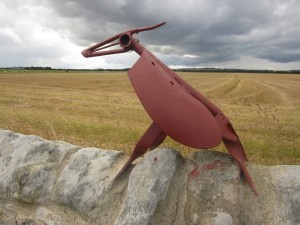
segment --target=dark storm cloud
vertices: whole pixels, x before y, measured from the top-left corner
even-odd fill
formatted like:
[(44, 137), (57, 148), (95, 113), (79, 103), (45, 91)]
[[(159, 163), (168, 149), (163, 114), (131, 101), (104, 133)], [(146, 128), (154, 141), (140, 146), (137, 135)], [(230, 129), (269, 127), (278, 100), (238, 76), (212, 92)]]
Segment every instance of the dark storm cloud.
[[(66, 37), (70, 42), (83, 47), (89, 46), (93, 43), (103, 40), (117, 33), (133, 28), (146, 26), (166, 21), (166, 25), (156, 30), (138, 34), (138, 38), (149, 49), (160, 55), (161, 59), (171, 65), (199, 66), (212, 65), (221, 65), (227, 62), (232, 62), (244, 57), (258, 58), (276, 63), (292, 63), (300, 69), (300, 28), (299, 24), (300, 18), (300, 1), (288, 0), (190, 0), (183, 1), (179, 0), (112, 0), (108, 1), (102, 0), (30, 0), (18, 5), (16, 0), (4, 0), (4, 4), (12, 9), (10, 13), (0, 4), (2, 15), (0, 23), (4, 24), (2, 34), (17, 42), (12, 35), (15, 33), (20, 36), (23, 42), (24, 37), (32, 37), (31, 30), (18, 33), (23, 28), (11, 19), (15, 15), (30, 15), (40, 26), (58, 33), (62, 39)], [(50, 54), (64, 54), (58, 49), (49, 49)], [(34, 14), (40, 14), (36, 19)], [(42, 43), (36, 46), (44, 47)], [(113, 61), (117, 59), (109, 58)]]
[[(164, 21), (168, 22), (165, 26), (155, 31), (139, 35), (140, 40), (151, 49), (164, 55), (172, 54), (179, 64), (189, 64), (195, 66), (197, 58), (202, 63), (230, 61), (237, 59), (242, 55), (249, 55), (277, 62), (288, 62), (299, 61), (300, 48), (299, 44), (300, 32), (298, 21), (300, 21), (300, 1), (292, 1), (254, 0), (250, 1), (240, 0), (216, 1), (207, 0), (197, 1), (141, 1), (137, 0), (85, 1), (67, 1), (53, 0), (48, 2), (55, 10), (61, 23), (65, 24), (64, 29), (68, 29), (74, 40), (81, 45), (96, 42), (127, 29), (149, 25)], [(192, 55), (196, 57), (184, 57), (184, 55)]]

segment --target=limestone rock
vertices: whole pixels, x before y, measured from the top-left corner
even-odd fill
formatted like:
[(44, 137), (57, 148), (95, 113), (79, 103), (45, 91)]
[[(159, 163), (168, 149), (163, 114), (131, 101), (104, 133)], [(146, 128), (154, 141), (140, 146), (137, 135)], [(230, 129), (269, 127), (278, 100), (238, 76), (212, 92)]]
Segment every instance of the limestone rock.
[(186, 215), (186, 224), (212, 224), (217, 225), (222, 224), (227, 225), (239, 224), (239, 191), (240, 171), (238, 166), (229, 155), (221, 152), (204, 151), (200, 151), (193, 154), (189, 157), (190, 163), (194, 169), (193, 169), (188, 178), (187, 187), (188, 198), (187, 199), (187, 203), (185, 207)]
[(73, 208), (82, 213), (86, 213), (94, 209), (101, 200), (106, 189), (110, 187), (110, 182), (113, 178), (111, 171), (113, 165), (117, 157), (123, 153), (116, 151), (111, 151), (94, 148), (82, 148), (71, 157), (69, 162), (62, 172), (57, 181), (55, 201)]
[(0, 200), (0, 225), (13, 225), (17, 224), (15, 222), (15, 220), (17, 212), (16, 213), (14, 209), (10, 209), (10, 207), (5, 207), (3, 203), (2, 205)]
[(269, 167), (256, 165), (250, 167), (249, 170), (255, 182), (260, 196), (254, 198), (253, 194), (245, 182), (242, 183), (240, 196), (241, 200), (241, 219), (244, 224), (265, 224), (288, 225), (293, 225), (300, 224), (300, 165), (289, 166), (287, 165)]
[(164, 148), (157, 151), (150, 151), (139, 164), (135, 167), (130, 176), (127, 193), (123, 207), (117, 220), (114, 225), (124, 225), (129, 224), (134, 225), (145, 224), (149, 224), (154, 214), (159, 202), (164, 200), (167, 194), (170, 183), (176, 171), (178, 163), (178, 152), (173, 150)]
[(68, 151), (79, 148), (75, 146), (64, 142), (53, 142), (45, 140), (36, 136), (31, 135), (27, 136), (6, 131), (2, 131), (0, 134), (0, 155), (1, 153), (0, 162), (0, 198), (6, 198), (12, 196), (17, 199), (27, 202), (42, 202), (48, 200), (51, 193), (56, 177), (56, 173)]
[(276, 199), (275, 211), (281, 219), (287, 225), (300, 224), (300, 175), (299, 177), (300, 171), (300, 166), (274, 166), (271, 170), (271, 174), (272, 174), (271, 178), (273, 181), (276, 189), (274, 190), (276, 194), (277, 192)]
[(300, 224), (300, 166), (268, 166), (247, 165), (260, 196), (256, 197), (240, 174), (240, 170), (229, 154), (205, 150), (200, 150), (184, 159), (176, 150), (165, 148), (159, 148), (149, 152), (119, 178), (113, 179), (124, 164), (127, 157), (121, 157), (122, 153), (118, 151), (89, 148), (84, 148), (63, 142), (49, 141), (36, 136), (19, 134), (4, 130), (0, 130), (0, 225), (23, 225), (27, 224), (68, 225), (78, 224), (83, 225), (96, 224), (119, 225), (123, 224), (164, 225), (199, 225), (203, 224), (214, 225), (230, 225), (241, 224), (245, 225), (260, 224), (289, 225)]

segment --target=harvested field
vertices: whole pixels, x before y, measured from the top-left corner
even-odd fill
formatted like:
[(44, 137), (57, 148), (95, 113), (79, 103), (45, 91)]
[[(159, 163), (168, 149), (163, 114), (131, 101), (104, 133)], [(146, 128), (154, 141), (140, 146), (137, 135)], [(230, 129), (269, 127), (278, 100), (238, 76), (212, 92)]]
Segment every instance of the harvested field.
[[(132, 88), (125, 72), (47, 73), (40, 72), (36, 73), (0, 73), (0, 128), (22, 133), (42, 136), (43, 138), (61, 140), (84, 146), (95, 146), (100, 148), (121, 150), (127, 153), (131, 152), (136, 142), (151, 123), (150, 119), (142, 107)], [(268, 165), (281, 164), (300, 164), (300, 75), (278, 74), (200, 73), (179, 73), (184, 79), (219, 106), (230, 119), (240, 136), (250, 160), (256, 163)], [(167, 138), (163, 145), (176, 148), (185, 155), (195, 150), (181, 145)], [(220, 145), (216, 149), (225, 151), (224, 145)]]

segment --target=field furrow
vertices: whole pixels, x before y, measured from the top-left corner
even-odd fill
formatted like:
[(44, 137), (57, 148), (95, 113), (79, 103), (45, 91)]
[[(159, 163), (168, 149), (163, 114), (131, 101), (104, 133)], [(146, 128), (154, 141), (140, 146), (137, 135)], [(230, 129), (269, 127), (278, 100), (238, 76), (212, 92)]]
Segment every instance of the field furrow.
[[(47, 139), (53, 139), (62, 140), (80, 145), (119, 150), (130, 153), (139, 138), (150, 124), (151, 120), (140, 103), (131, 85), (125, 72), (73, 73), (44, 73), (22, 73), (0, 74), (0, 128), (22, 133), (39, 135)], [(300, 164), (300, 75), (277, 74), (199, 73), (179, 73), (182, 77), (216, 104), (230, 118), (240, 137), (251, 161), (261, 164)], [(185, 155), (195, 150), (179, 144), (169, 138), (162, 145), (176, 148)], [(224, 145), (214, 148), (221, 151), (225, 151)]]

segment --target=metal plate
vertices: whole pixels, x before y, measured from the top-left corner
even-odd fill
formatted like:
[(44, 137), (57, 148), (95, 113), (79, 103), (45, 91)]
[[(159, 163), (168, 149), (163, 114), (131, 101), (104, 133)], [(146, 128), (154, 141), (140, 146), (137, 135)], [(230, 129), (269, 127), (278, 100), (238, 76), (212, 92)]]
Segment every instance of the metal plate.
[(172, 70), (168, 70), (162, 66), (160, 61), (148, 51), (144, 50), (141, 56), (134, 66), (129, 70), (128, 75), (133, 87), (145, 109), (154, 122), (170, 137), (180, 143), (195, 148), (210, 148), (218, 145), (221, 141), (222, 137), (220, 129), (215, 119), (203, 103), (196, 99), (187, 91), (185, 87), (176, 81), (177, 76)]

